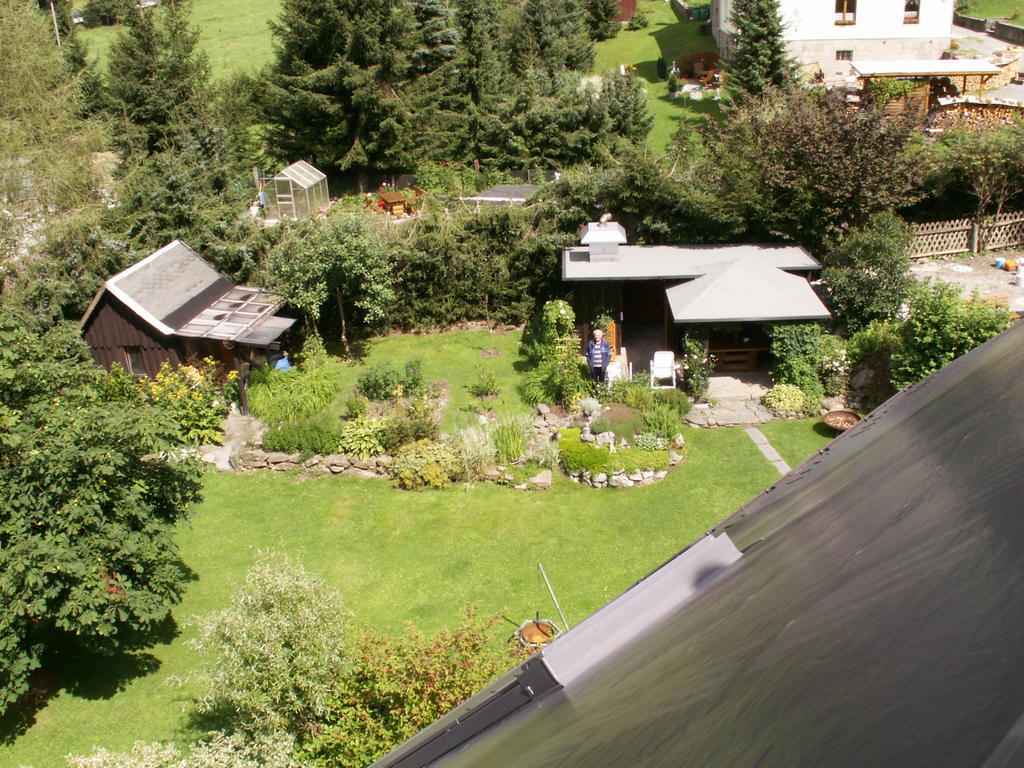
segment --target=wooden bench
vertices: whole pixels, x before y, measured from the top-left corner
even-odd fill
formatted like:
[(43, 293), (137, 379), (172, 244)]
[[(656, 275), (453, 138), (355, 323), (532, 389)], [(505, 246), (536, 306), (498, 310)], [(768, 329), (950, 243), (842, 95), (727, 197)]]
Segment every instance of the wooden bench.
[(758, 352), (767, 351), (767, 347), (746, 347), (748, 348), (711, 349), (709, 353), (717, 359), (713, 370), (726, 372), (733, 371), (753, 371), (758, 369)]

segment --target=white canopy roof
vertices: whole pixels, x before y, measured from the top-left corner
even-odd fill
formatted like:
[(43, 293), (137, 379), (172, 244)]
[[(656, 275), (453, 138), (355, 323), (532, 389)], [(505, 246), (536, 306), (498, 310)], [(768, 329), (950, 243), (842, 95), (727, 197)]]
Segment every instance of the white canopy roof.
[(736, 261), (714, 265), (708, 268), (703, 276), (667, 289), (666, 293), (675, 323), (751, 322), (793, 320), (828, 320), (830, 313), (804, 278), (758, 262), (752, 259), (741, 259)]
[(983, 60), (961, 59), (949, 60), (902, 60), (880, 61), (851, 61), (852, 68), (861, 76), (935, 76), (999, 74), (1002, 70), (991, 62)]
[(620, 246), (618, 261), (591, 261), (589, 249), (585, 247), (568, 248), (563, 255), (563, 280), (685, 279), (698, 277), (706, 273), (711, 265), (732, 262), (747, 258), (769, 267), (786, 270), (819, 270), (822, 265), (800, 246), (790, 245), (743, 244), (739, 245), (640, 246)]

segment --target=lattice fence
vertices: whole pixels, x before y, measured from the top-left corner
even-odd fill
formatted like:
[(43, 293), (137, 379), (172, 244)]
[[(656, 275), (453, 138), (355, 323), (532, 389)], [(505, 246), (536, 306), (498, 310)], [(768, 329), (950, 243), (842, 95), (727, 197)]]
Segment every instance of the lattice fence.
[(979, 240), (979, 247), (988, 250), (996, 248), (1009, 247), (1024, 244), (1024, 210), (1001, 214), (990, 223), (986, 222), (981, 228)]
[(979, 226), (971, 219), (964, 219), (913, 224), (914, 238), (911, 255), (915, 258), (919, 257), (986, 250), (1024, 245), (1024, 211), (1013, 211), (1001, 214)]
[(913, 225), (914, 235), (914, 241), (911, 253), (912, 257), (919, 257), (966, 252), (972, 250), (974, 226), (973, 220), (966, 219), (932, 222)]

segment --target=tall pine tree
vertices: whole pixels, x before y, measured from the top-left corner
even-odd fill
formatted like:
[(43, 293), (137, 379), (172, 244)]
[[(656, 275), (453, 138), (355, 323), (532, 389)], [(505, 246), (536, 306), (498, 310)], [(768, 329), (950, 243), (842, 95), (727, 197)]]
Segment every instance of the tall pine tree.
[(411, 6), (415, 22), (415, 47), (410, 58), (414, 75), (424, 75), (435, 71), (456, 56), (459, 34), (455, 24), (454, 12), (446, 0), (411, 0)]
[(736, 31), (737, 43), (727, 66), (729, 89), (738, 100), (761, 96), (770, 88), (788, 89), (793, 85), (795, 78), (795, 66), (786, 49), (778, 0), (737, 0), (730, 21)]
[(525, 0), (522, 6), (519, 29), (514, 41), (513, 58), (520, 69), (541, 69), (553, 76), (566, 69), (583, 72), (589, 71), (594, 61), (594, 51), (585, 27), (583, 9), (579, 0)]
[(590, 32), (591, 39), (597, 41), (607, 40), (616, 36), (621, 28), (617, 21), (620, 11), (618, 0), (585, 0), (586, 22)]
[(271, 143), (284, 161), (305, 157), (322, 167), (357, 172), (363, 185), (370, 169), (397, 169), (408, 163), (408, 152), (411, 141), (405, 124), (407, 112), (400, 94), (409, 74), (408, 50), (412, 43), (411, 24), (405, 7), (349, 0), (284, 0), (280, 21), (272, 26), (277, 51), (269, 81), (266, 112)]

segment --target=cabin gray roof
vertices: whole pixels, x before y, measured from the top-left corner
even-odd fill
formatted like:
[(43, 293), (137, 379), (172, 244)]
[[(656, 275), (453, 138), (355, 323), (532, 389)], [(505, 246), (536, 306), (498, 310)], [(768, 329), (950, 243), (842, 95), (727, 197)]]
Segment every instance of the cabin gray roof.
[(510, 184), (499, 184), (488, 188), (471, 197), (463, 198), (466, 202), (515, 203), (524, 202), (539, 190), (539, 186), (524, 184), (520, 185)]
[[(295, 322), (291, 319), (273, 317), (284, 300), (279, 294), (255, 287), (236, 286), (217, 272), (182, 241), (176, 240), (107, 280), (103, 287), (161, 334), (232, 341), (261, 346), (269, 344)], [(97, 304), (101, 291), (80, 322), (82, 328)]]
[[(1024, 600), (1024, 515), (1024, 463), (1019, 444), (1024, 414), (1011, 397), (1024, 373), (1024, 322), (901, 392), (709, 532), (715, 543), (724, 538), (742, 555), (696, 573), (683, 567), (661, 593), (669, 608), (654, 616), (630, 609), (617, 618), (638, 630), (632, 643), (607, 645), (599, 631), (583, 644), (607, 652), (597, 665), (566, 684), (545, 659), (588, 627), (589, 618), (480, 694), (374, 764), (380, 768), (467, 767), (610, 768), (624, 765), (753, 768), (900, 766), (911, 768), (1007, 768), (1024, 765)], [(606, 614), (680, 561), (711, 554), (698, 542), (596, 613)], [(602, 579), (599, 561), (590, 577)]]
[(737, 261), (720, 263), (708, 268), (705, 275), (669, 288), (665, 291), (675, 323), (768, 322), (790, 320), (828, 320), (832, 316), (804, 278), (745, 258)]
[(633, 246), (623, 245), (619, 247), (620, 259), (613, 261), (591, 261), (588, 247), (582, 246), (570, 247), (563, 252), (563, 280), (615, 280), (680, 279), (695, 278), (705, 274), (710, 266), (742, 259), (784, 270), (820, 270), (822, 265), (800, 246), (752, 244), (741, 245)]

